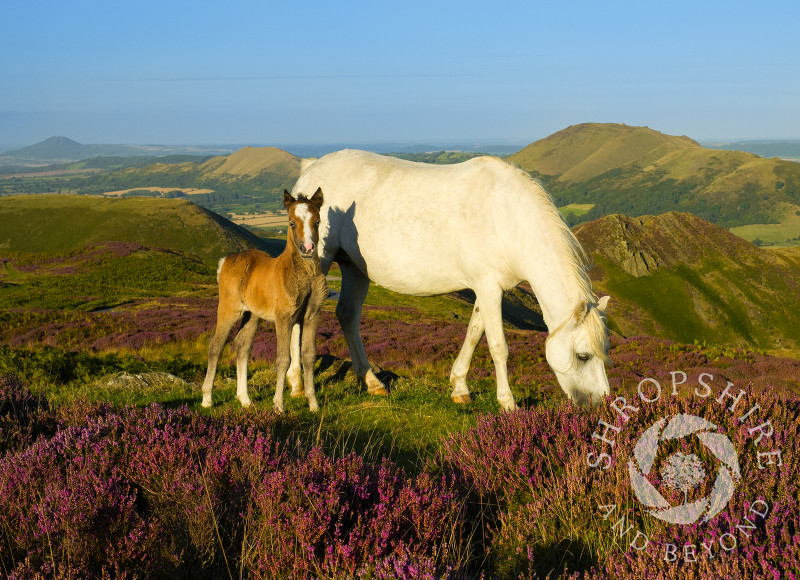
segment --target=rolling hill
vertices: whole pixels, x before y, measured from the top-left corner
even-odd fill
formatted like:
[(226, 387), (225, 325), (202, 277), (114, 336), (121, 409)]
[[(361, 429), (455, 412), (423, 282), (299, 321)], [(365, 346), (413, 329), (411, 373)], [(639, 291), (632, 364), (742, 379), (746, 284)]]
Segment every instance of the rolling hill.
[(0, 198), (0, 249), (3, 253), (14, 252), (33, 252), (42, 253), (59, 252), (111, 241), (137, 244), (152, 248), (165, 248), (195, 255), (207, 264), (214, 265), (221, 256), (244, 249), (263, 246), (264, 242), (246, 230), (213, 213), (183, 199), (122, 198), (118, 199), (65, 195), (31, 195)]
[(271, 204), (276, 208), (281, 207), (280, 196), (284, 188), (291, 190), (300, 173), (300, 158), (275, 147), (245, 147), (230, 155), (214, 157), (203, 161), (179, 163), (157, 163), (142, 167), (134, 167), (108, 173), (97, 174), (83, 179), (78, 187), (78, 192), (85, 194), (102, 194), (106, 192), (148, 187), (205, 189), (212, 190), (213, 194), (193, 196), (193, 201), (224, 214), (232, 206), (256, 203)]
[(800, 164), (778, 159), (766, 159), (750, 153), (705, 148), (691, 138), (666, 135), (645, 127), (633, 127), (617, 124), (584, 124), (570, 127), (533, 143), (511, 156), (509, 160), (543, 181), (558, 205), (589, 208), (570, 218), (572, 222), (589, 220), (611, 214), (642, 215), (678, 211), (689, 212), (726, 228), (755, 224), (779, 224), (786, 218), (788, 205), (792, 213), (800, 211)]
[(778, 253), (759, 248), (713, 224), (688, 213), (669, 212), (661, 215), (633, 218), (621, 215), (610, 215), (576, 227), (574, 232), (596, 264), (590, 272), (595, 290), (612, 296), (612, 305), (609, 309), (609, 326), (625, 336), (647, 335), (689, 343), (696, 341), (765, 349), (800, 349), (800, 312), (793, 306), (800, 303), (800, 253), (795, 249), (785, 249)]

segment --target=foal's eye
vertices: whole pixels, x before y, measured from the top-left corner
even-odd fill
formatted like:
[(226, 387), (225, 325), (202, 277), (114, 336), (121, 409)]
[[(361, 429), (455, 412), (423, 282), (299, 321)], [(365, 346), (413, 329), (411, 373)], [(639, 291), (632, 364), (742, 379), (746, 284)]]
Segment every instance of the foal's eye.
[(578, 355), (577, 353), (577, 358), (582, 362), (586, 362), (591, 359), (591, 355), (587, 353), (579, 353)]
[(294, 228), (295, 230), (296, 226), (295, 222), (290, 222), (290, 226), (293, 230)]

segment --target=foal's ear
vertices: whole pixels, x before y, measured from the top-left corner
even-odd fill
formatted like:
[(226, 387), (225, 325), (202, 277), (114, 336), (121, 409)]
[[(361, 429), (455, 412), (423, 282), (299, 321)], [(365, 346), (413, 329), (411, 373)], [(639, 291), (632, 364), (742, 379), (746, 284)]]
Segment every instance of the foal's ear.
[(607, 307), (610, 297), (610, 296), (606, 295), (608, 296), (603, 296), (598, 302), (597, 308), (599, 311), (604, 313)]
[(283, 202), (286, 209), (288, 210), (291, 204), (296, 202), (296, 201), (289, 192), (285, 189), (283, 195)]
[(318, 187), (315, 193), (309, 201), (319, 210), (322, 206), (324, 202), (323, 193), (321, 187)]

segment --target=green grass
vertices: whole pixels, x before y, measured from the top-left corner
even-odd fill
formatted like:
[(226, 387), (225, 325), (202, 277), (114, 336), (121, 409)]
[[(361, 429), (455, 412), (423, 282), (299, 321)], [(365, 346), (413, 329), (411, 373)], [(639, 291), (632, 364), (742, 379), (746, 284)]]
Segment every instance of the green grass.
[(258, 240), (253, 235), (186, 200), (142, 198), (109, 199), (90, 196), (38, 195), (0, 198), (0, 248), (7, 252), (55, 252), (108, 241), (135, 243), (149, 247), (168, 248), (194, 254), (213, 265), (223, 255), (249, 247), (258, 247)]
[(52, 260), (70, 271), (41, 269), (28, 273), (22, 272), (9, 263), (4, 270), (0, 269), (0, 281), (6, 282), (0, 289), (0, 295), (6, 308), (38, 308), (88, 311), (138, 299), (162, 296), (166, 294), (181, 295), (210, 292), (215, 285), (214, 268), (187, 254), (144, 248), (126, 257), (115, 257), (109, 251), (98, 263), (82, 262), (83, 250), (35, 254), (8, 254), (7, 256), (22, 263), (33, 260)]
[(772, 246), (785, 247), (800, 245), (800, 205), (788, 204), (780, 204), (777, 218), (781, 223), (759, 224), (752, 224), (730, 228), (730, 232), (750, 242), (759, 241)]

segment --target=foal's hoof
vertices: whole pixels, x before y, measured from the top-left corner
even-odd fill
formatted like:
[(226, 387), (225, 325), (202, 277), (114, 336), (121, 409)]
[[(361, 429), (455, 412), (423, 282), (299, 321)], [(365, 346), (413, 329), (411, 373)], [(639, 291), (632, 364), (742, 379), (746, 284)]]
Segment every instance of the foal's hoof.
[(292, 398), (298, 398), (305, 397), (305, 391), (301, 388), (296, 390), (292, 390), (292, 391), (290, 395)]
[(460, 404), (468, 404), (472, 403), (472, 399), (470, 394), (461, 394), (459, 395), (452, 395), (451, 398), (455, 403)]
[(388, 392), (385, 386), (382, 385), (377, 387), (372, 388), (368, 388), (368, 392), (370, 395), (379, 396), (388, 396)]

